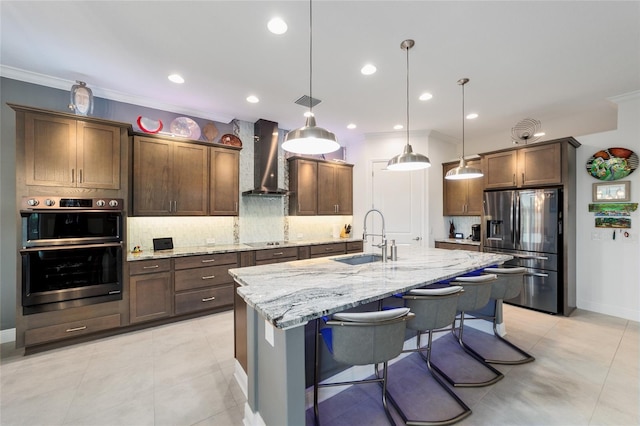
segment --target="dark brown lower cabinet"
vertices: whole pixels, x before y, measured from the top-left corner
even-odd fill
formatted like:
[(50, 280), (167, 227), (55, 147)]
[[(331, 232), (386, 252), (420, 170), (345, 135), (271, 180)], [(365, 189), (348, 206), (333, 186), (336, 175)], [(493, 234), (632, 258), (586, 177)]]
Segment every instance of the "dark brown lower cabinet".
[(169, 267), (162, 268), (162, 264), (169, 264), (168, 259), (167, 262), (146, 261), (138, 262), (143, 265), (135, 265), (140, 268), (149, 267), (148, 271), (153, 271), (164, 268), (163, 272), (144, 273), (141, 275), (131, 275), (129, 281), (130, 323), (135, 323), (163, 318), (171, 316), (172, 312), (172, 279)]

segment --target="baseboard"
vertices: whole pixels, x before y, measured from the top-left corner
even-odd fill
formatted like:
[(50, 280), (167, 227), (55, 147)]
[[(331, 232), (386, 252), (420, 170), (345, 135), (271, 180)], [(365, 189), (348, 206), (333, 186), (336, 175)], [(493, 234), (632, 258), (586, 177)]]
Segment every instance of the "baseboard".
[(236, 358), (234, 368), (234, 377), (237, 383), (241, 389), (245, 397), (248, 398), (248, 377), (242, 366), (240, 364)]
[(16, 338), (16, 329), (14, 328), (10, 329), (0, 330), (0, 344), (11, 342), (15, 342)]

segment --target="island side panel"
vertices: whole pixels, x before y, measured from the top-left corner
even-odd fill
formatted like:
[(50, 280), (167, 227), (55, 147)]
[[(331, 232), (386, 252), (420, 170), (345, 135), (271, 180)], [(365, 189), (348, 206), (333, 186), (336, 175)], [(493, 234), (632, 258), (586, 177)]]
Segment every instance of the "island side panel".
[[(249, 423), (245, 417), (245, 424), (261, 424), (256, 421), (258, 417), (267, 425), (305, 425), (305, 368), (304, 364), (305, 356), (304, 325), (284, 330), (275, 328), (269, 324), (252, 308), (247, 305), (248, 369), (248, 395), (247, 402), (254, 418)], [(272, 344), (267, 341), (267, 335)]]

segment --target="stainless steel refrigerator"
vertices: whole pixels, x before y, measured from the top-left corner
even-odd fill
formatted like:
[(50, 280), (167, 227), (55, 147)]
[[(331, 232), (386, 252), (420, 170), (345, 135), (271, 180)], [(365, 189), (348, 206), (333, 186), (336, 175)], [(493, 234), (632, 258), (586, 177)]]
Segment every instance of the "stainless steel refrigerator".
[(508, 253), (515, 258), (505, 264), (509, 266), (523, 266), (528, 269), (523, 278), (523, 289), (519, 296), (505, 302), (549, 313), (562, 313), (562, 248), (563, 225), (562, 214), (562, 189), (535, 189), (528, 190), (488, 191), (484, 193), (485, 224), (484, 241), (484, 251), (491, 252)]

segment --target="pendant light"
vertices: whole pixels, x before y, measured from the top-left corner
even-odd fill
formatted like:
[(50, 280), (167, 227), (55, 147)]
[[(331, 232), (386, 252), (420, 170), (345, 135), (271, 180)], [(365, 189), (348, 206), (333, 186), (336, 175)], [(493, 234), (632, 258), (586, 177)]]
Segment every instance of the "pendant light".
[(409, 50), (414, 46), (415, 42), (411, 39), (407, 39), (402, 42), (400, 46), (402, 50), (406, 50), (407, 54), (406, 63), (407, 63), (406, 90), (407, 101), (406, 112), (406, 144), (402, 154), (395, 156), (388, 161), (387, 168), (389, 170), (401, 170), (401, 171), (425, 169), (431, 166), (429, 159), (425, 156), (418, 153), (414, 153), (410, 144), (409, 143)]
[(310, 72), (309, 85), (309, 111), (307, 115), (306, 122), (303, 127), (288, 132), (285, 136), (282, 148), (287, 151), (300, 154), (312, 154), (310, 155), (329, 153), (338, 150), (340, 146), (337, 141), (335, 134), (323, 128), (316, 126), (316, 122), (312, 110), (313, 106), (312, 87), (312, 1), (310, 0), (309, 5), (309, 68)]
[(465, 135), (464, 128), (465, 115), (464, 92), (464, 86), (469, 82), (469, 78), (462, 78), (457, 82), (462, 88), (462, 157), (461, 155), (459, 166), (450, 170), (446, 174), (445, 179), (450, 180), (462, 180), (483, 177), (483, 172), (479, 169), (466, 165), (464, 158)]

